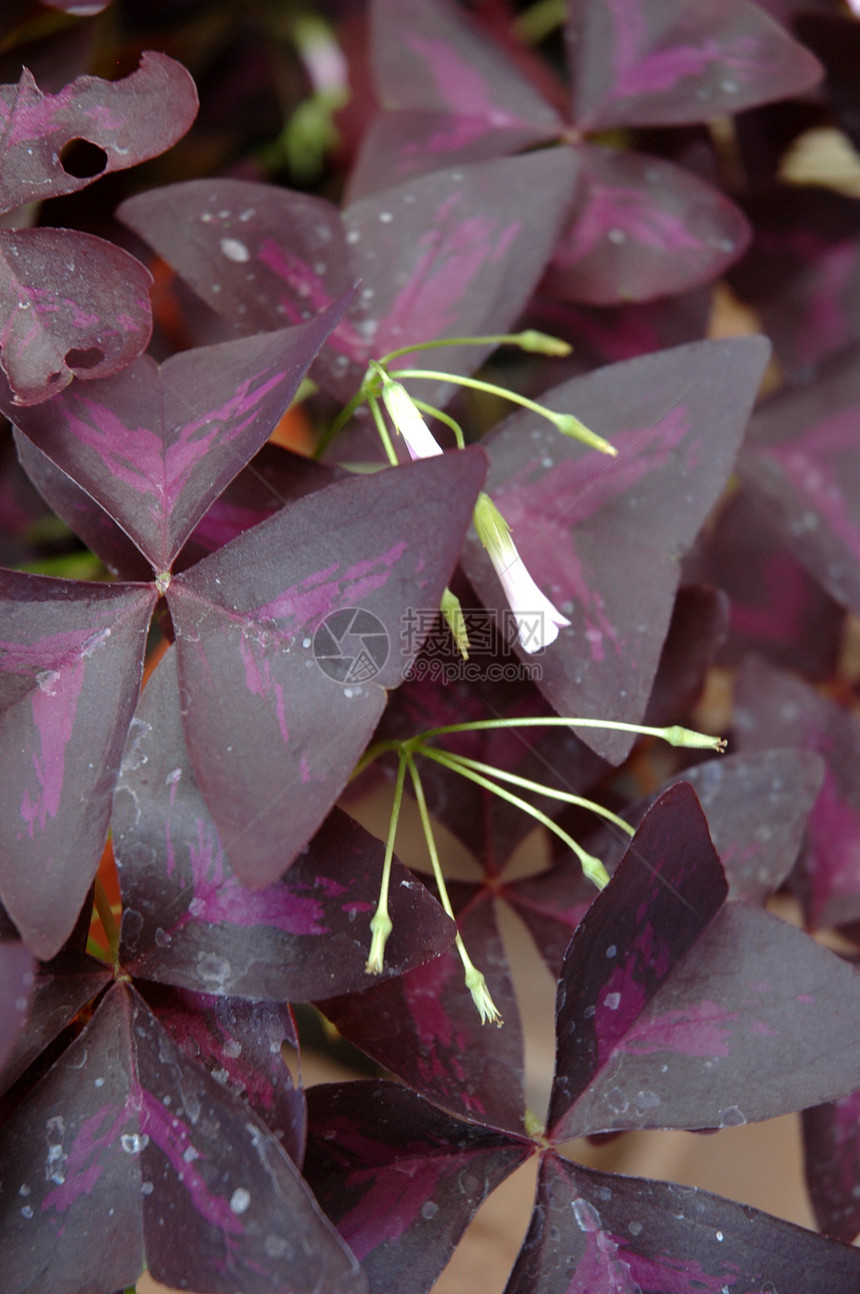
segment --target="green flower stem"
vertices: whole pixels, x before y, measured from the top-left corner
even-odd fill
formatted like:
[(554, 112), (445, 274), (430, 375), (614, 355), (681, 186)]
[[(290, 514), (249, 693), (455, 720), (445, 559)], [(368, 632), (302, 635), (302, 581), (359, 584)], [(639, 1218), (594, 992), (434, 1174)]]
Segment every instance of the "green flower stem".
[(420, 411), (442, 422), (450, 428), (454, 434), (459, 449), (465, 449), (465, 438), (461, 427), (453, 418), (437, 408), (413, 397), (413, 402)]
[(617, 449), (602, 437), (592, 432), (573, 416), (557, 413), (515, 392), (485, 381), (435, 370), (413, 369), (401, 369), (391, 371), (390, 376), (398, 380), (410, 378), (440, 381), (482, 391), (505, 399), (521, 406), (549, 420), (559, 431), (582, 441), (591, 447), (611, 456), (617, 456)]
[[(672, 746), (699, 749), (709, 749), (722, 754), (727, 744), (725, 739), (697, 732), (677, 725), (661, 728), (610, 720), (576, 717), (572, 718), (552, 716), (470, 721), (427, 730), (411, 740), (416, 741), (459, 732), (521, 727), (560, 726), (571, 728), (594, 728), (625, 731), (660, 738)], [(364, 758), (372, 752), (367, 751)]]
[(392, 929), (392, 923), (388, 910), (388, 895), (395, 838), (402, 801), (403, 790), (408, 754), (402, 751), (398, 767), (389, 825), (378, 904), (370, 925), (372, 935), (371, 946), (365, 969), (368, 974), (379, 974), (383, 968), (385, 945)]
[(344, 407), (333, 421), (320, 437), (315, 447), (313, 457), (318, 460), (328, 448), (359, 407), (367, 399), (366, 378), (360, 388)]
[(399, 460), (392, 443), (377, 400), (374, 396), (369, 396), (368, 403), (385, 452), (392, 466), (399, 466)]
[(465, 767), (545, 796), (587, 809), (613, 823), (630, 836), (635, 835), (635, 830), (630, 824), (610, 810), (591, 800), (574, 794), (551, 788), (545, 785), (453, 752), (445, 752), (453, 760)]
[(482, 775), (462, 764), (449, 752), (430, 747), (421, 747), (420, 753), (467, 778), (524, 811), (559, 837), (576, 855), (580, 862), (585, 876), (601, 890), (609, 882), (609, 876), (600, 860), (587, 852), (549, 817), (523, 799), (506, 790)]
[(110, 901), (99, 876), (97, 874), (94, 884), (94, 899), (96, 910), (101, 921), (108, 941), (108, 948), (112, 964), (117, 968), (119, 964), (119, 928)]
[(533, 353), (541, 353), (563, 358), (571, 353), (572, 347), (561, 339), (529, 329), (517, 334), (490, 335), (471, 337), (443, 338), (402, 347), (390, 352), (376, 361), (381, 366), (387, 368), (392, 361), (403, 356), (424, 350), (465, 345), (512, 345)]
[[(405, 759), (408, 766), (435, 879), (443, 908), (452, 920), (456, 922), (440, 863), (421, 781), (412, 754), (406, 750)], [(484, 976), (472, 963), (458, 929), (455, 935), (455, 945), (464, 968), (466, 985), (480, 1014), (482, 1023), (495, 1023), (501, 1027), (502, 1018), (489, 993)]]

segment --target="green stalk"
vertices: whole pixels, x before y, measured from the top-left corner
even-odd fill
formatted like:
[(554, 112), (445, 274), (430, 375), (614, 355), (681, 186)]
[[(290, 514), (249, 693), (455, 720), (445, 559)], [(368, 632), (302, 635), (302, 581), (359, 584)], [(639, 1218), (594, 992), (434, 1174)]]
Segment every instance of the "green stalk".
[(407, 756), (402, 752), (398, 768), (387, 839), (378, 904), (370, 925), (372, 935), (371, 946), (365, 968), (367, 974), (379, 974), (383, 969), (385, 945), (393, 927), (388, 910), (388, 896), (391, 869), (397, 825), (401, 808)]
[(552, 716), (473, 721), (434, 728), (420, 734), (421, 741), (456, 732), (488, 730), (501, 728), (555, 726), (574, 728), (596, 728), (625, 731), (659, 738), (676, 747), (709, 749), (721, 754), (726, 748), (726, 740), (675, 725), (664, 728), (658, 728), (619, 721), (576, 717), (572, 718)]
[[(405, 757), (410, 773), (434, 876), (444, 911), (456, 922), (440, 863), (421, 781), (418, 771), (411, 753), (407, 751)], [(455, 935), (455, 945), (464, 968), (466, 985), (480, 1014), (482, 1023), (495, 1023), (500, 1026), (504, 1022), (489, 993), (484, 976), (472, 963), (458, 929)]]
[(119, 928), (109, 900), (100, 877), (97, 874), (94, 884), (94, 900), (97, 913), (102, 923), (108, 942), (108, 949), (113, 967), (119, 967)]
[(465, 777), (517, 807), (551, 831), (573, 851), (579, 860), (585, 876), (601, 890), (609, 882), (609, 876), (600, 860), (590, 854), (550, 818), (532, 805), (478, 773), (462, 765), (446, 751), (436, 749), (432, 747), (422, 747), (420, 753)]

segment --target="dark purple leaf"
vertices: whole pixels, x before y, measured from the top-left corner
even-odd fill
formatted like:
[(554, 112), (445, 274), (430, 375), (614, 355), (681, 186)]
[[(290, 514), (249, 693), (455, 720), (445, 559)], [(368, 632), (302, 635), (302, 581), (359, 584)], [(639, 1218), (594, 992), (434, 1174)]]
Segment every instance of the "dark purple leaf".
[(0, 581), (4, 610), (0, 665), (0, 709), (4, 715), (5, 739), (0, 765), (3, 808), (0, 817), (0, 896), (31, 952), (43, 959), (54, 956), (72, 930), (97, 868), (108, 826), (110, 800), (140, 682), (148, 626), (157, 595), (153, 587), (88, 584), (3, 571)]
[[(558, 988), (556, 1005), (557, 1057), (548, 1123), (552, 1139), (560, 1141), (589, 1132), (662, 1123), (655, 1112), (664, 1102), (652, 1089), (632, 1093), (604, 1080), (606, 1070), (625, 1049), (625, 1040), (651, 1001), (694, 946), (725, 900), (727, 883), (694, 792), (683, 783), (665, 792), (645, 817), (609, 885), (594, 899), (568, 948)], [(675, 1104), (659, 1113), (671, 1119)]]
[(828, 105), (834, 116), (836, 125), (848, 136), (856, 149), (860, 143), (860, 96), (858, 92), (856, 70), (860, 62), (860, 27), (857, 22), (856, 5), (852, 12), (812, 13), (801, 11), (794, 24), (798, 39), (823, 61), (827, 74), (825, 85)]
[[(763, 910), (729, 901), (623, 1034), (604, 1037), (599, 1016), (605, 1017), (606, 994), (597, 1009), (597, 1043), (605, 1049), (606, 1061), (563, 1124), (564, 1137), (588, 1132), (639, 1127), (721, 1128), (761, 1120), (847, 1094), (856, 1085), (860, 1052), (860, 978), (855, 970), (802, 932)], [(591, 1029), (579, 994), (579, 1006), (568, 1013), (578, 1030)], [(566, 1043), (561, 1029), (560, 1055), (571, 1056), (573, 1043)], [(565, 978), (568, 993), (578, 991), (568, 969)], [(632, 994), (627, 980), (621, 1001)], [(633, 981), (633, 997), (640, 987)]]
[[(514, 415), (486, 440), (492, 462), (487, 487), (512, 529), (513, 538), (537, 583), (572, 623), (541, 656), (539, 688), (559, 714), (642, 722), (669, 622), (678, 579), (678, 557), (688, 547), (726, 482), (768, 354), (767, 342), (756, 337), (699, 343), (612, 366), (563, 384), (541, 397), (552, 410), (574, 414), (618, 448), (615, 460), (563, 436), (537, 415)], [(500, 616), (507, 611), (502, 589), (477, 538), (469, 537), (464, 553), (464, 570), (484, 603)], [(604, 757), (620, 763), (633, 744), (629, 735), (584, 729), (581, 737)]]
[[(195, 181), (136, 196), (120, 206), (120, 217), (174, 266), (208, 304), (250, 333), (300, 321), (337, 298), (359, 277), (363, 281), (358, 297), (330, 339), (311, 375), (340, 399), (353, 395), (369, 358), (414, 342), (503, 331), (515, 322), (548, 261), (573, 189), (576, 162), (569, 150), (547, 150), (434, 173), (355, 202), (340, 215), (330, 203), (266, 186), (226, 180)], [(454, 347), (445, 351), (445, 370), (471, 373), (491, 347)]]
[(729, 614), (729, 601), (723, 590), (697, 585), (687, 585), (679, 588), (645, 716), (645, 722), (655, 727), (670, 723), (689, 711), (701, 694), (707, 673), (726, 634)]
[(824, 1234), (851, 1244), (860, 1230), (860, 1192), (856, 1189), (860, 1178), (860, 1092), (855, 1092), (838, 1101), (827, 1103), (802, 1111), (802, 1123), (807, 1187), (818, 1225)]
[(854, 1294), (860, 1281), (860, 1252), (756, 1210), (691, 1187), (596, 1172), (549, 1154), (542, 1161), (534, 1215), (505, 1294), (678, 1294), (715, 1294), (799, 1290), (798, 1275), (807, 1294)]
[(12, 431), (20, 463), (34, 485), (52, 509), (105, 565), (122, 579), (145, 582), (152, 579), (152, 567), (125, 533), (94, 499), (57, 466), (29, 439), (13, 427)]
[(783, 390), (767, 401), (751, 420), (750, 434), (738, 463), (745, 479), (767, 502), (780, 532), (793, 553), (837, 602), (860, 613), (860, 364), (860, 342), (823, 365), (814, 384)]
[(860, 721), (798, 679), (759, 660), (750, 659), (739, 672), (736, 685), (735, 734), (738, 746), (746, 752), (793, 744), (819, 754), (826, 764), (822, 788), (808, 820), (806, 853), (794, 878), (803, 898), (807, 920), (812, 927), (848, 924), (860, 918)]
[(730, 634), (717, 652), (717, 663), (736, 666), (750, 651), (761, 652), (776, 664), (795, 669), (808, 678), (827, 679), (835, 672), (842, 641), (845, 614), (788, 550), (755, 493), (742, 487), (734, 491), (718, 514), (715, 526), (703, 532), (684, 565), (685, 577), (712, 583), (723, 589), (730, 599)]
[(400, 1084), (371, 1080), (318, 1086), (308, 1092), (309, 1143), (304, 1172), (314, 1193), (367, 1274), (371, 1291), (409, 1290), (411, 1294), (426, 1294), (444, 1267), (467, 1225), (487, 1195), (534, 1151), (530, 1143), (518, 1145), (509, 1136), (455, 1120)]
[(63, 951), (49, 963), (38, 968), (35, 975), (26, 1031), (18, 1036), (14, 1049), (4, 1065), (0, 1082), (0, 1093), (10, 1087), (88, 1003), (110, 982), (112, 975), (108, 968), (93, 959)]
[[(572, 935), (581, 922), (588, 908), (596, 896), (594, 885), (584, 877), (578, 862), (572, 863), (570, 854), (564, 854), (543, 873), (506, 883), (501, 890), (502, 895), (515, 911), (531, 934), (536, 946), (555, 980), (560, 976), (566, 950)], [(624, 842), (630, 839), (624, 833)]]
[(0, 364), (14, 392), (15, 403), (24, 406), (40, 403), (61, 391), (76, 377), (83, 379), (105, 378), (128, 365), (147, 345), (152, 329), (149, 296), (150, 274), (133, 256), (103, 240), (82, 232), (59, 229), (42, 228), (14, 230), (0, 229)]
[(19, 1044), (23, 1027), (29, 1016), (35, 981), (35, 962), (23, 944), (17, 941), (1, 941), (0, 946), (0, 1070), (5, 1070), (8, 1062)]
[(463, 940), (474, 965), (485, 975), (489, 991), (505, 1022), (501, 1031), (483, 1024), (465, 984), (462, 962), (453, 948), (402, 976), (357, 994), (320, 1001), (316, 1004), (334, 1023), (341, 1034), (418, 1092), (465, 1119), (489, 1127), (522, 1133), (524, 1113), (523, 1039), (516, 1002), (489, 892), (463, 882), (448, 885)]
[(573, 87), (572, 118), (579, 129), (587, 132), (634, 126), (687, 124), (733, 115), (750, 107), (803, 92), (821, 79), (822, 69), (817, 60), (757, 5), (741, 0), (713, 0), (705, 7), (697, 0), (678, 0), (669, 7), (657, 0), (609, 0), (605, 5), (583, 0), (568, 0), (567, 46)]
[(11, 392), (0, 392), (0, 408), (41, 449), (117, 521), (158, 571), (165, 571), (211, 503), (259, 449), (293, 397), (309, 365), (347, 305), (347, 296), (307, 325), (182, 352), (160, 366), (145, 356), (119, 374), (85, 386), (76, 384), (45, 406), (16, 411)]
[(242, 1096), (273, 1134), (293, 1161), (301, 1166), (306, 1140), (306, 1112), (303, 1091), (295, 1086), (281, 1048), (299, 1049), (290, 1004), (278, 1002), (256, 1003), (181, 990), (163, 990), (149, 1001), (162, 1025), (184, 1054), (207, 1070), (218, 1083), (237, 1096)]
[(265, 1294), (276, 1288), (337, 1288), (357, 1293), (367, 1288), (355, 1262), (321, 1214), (288, 1157), (265, 1126), (249, 1108), (184, 1056), (132, 988), (117, 984), (84, 1031), (8, 1121), (0, 1137), (5, 1168), (0, 1191), (0, 1228), (4, 1242), (4, 1280), (9, 1294), (40, 1289), (84, 1289), (93, 1287), (94, 1240), (98, 1240), (98, 1289), (114, 1289), (135, 1283), (145, 1263), (153, 1278), (174, 1287), (202, 1286), (216, 1294)]
[(192, 77), (180, 64), (161, 52), (143, 52), (138, 70), (116, 83), (82, 75), (56, 95), (45, 95), (38, 89), (31, 73), (24, 67), (18, 84), (0, 86), (0, 210), (8, 211), (27, 202), (37, 201), (85, 188), (96, 176), (79, 177), (64, 166), (64, 148), (73, 141), (84, 140), (104, 153), (104, 163), (98, 174), (124, 169), (162, 153), (186, 133), (197, 114), (198, 100)]
[[(215, 826), (196, 785), (183, 737), (174, 650), (161, 661), (148, 683), (131, 728), (116, 791), (112, 825), (123, 903), (121, 954), (125, 967), (142, 978), (193, 990), (254, 999), (304, 1000), (334, 992), (350, 992), (374, 982), (364, 971), (370, 947), (369, 923), (379, 895), (384, 846), (345, 814), (335, 809), (283, 879), (261, 890), (246, 889), (233, 873)], [(398, 974), (444, 949), (454, 933), (449, 919), (427, 891), (396, 859), (393, 866), (390, 911), (395, 926), (386, 948), (385, 975)]]
[(408, 610), (436, 607), (454, 565), (485, 469), (483, 453), (471, 449), (332, 484), (298, 501), (174, 579), (166, 594), (176, 632), (185, 731), (195, 775), (235, 870), (244, 882), (264, 886), (281, 876), (316, 829), (343, 788), (384, 707), (385, 689), (399, 685), (421, 646), (422, 635), (406, 649), (401, 639)]
[(635, 153), (624, 153), (584, 144), (576, 150), (582, 170), (574, 212), (558, 242), (545, 281), (550, 291), (569, 300), (600, 305), (615, 305), (685, 292), (715, 279), (741, 255), (751, 235), (743, 214), (727, 198), (686, 170), (664, 160)]

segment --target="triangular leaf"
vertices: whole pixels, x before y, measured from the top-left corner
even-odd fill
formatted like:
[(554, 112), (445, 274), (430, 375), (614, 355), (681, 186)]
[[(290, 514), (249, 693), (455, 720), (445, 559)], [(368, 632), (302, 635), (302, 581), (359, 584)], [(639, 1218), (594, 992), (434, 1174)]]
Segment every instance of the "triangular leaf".
[[(317, 828), (343, 788), (384, 707), (384, 688), (400, 684), (424, 638), (406, 650), (401, 643), (405, 614), (417, 605), (436, 607), (455, 562), (485, 469), (482, 452), (471, 449), (336, 483), (298, 501), (174, 579), (166, 594), (176, 632), (185, 732), (195, 774), (236, 872), (247, 884), (266, 885), (279, 877)], [(336, 656), (313, 642), (324, 622), (337, 639)]]
[[(380, 890), (384, 845), (336, 808), (284, 878), (261, 890), (247, 890), (233, 873), (216, 828), (195, 782), (183, 737), (175, 651), (169, 651), (149, 680), (131, 727), (115, 796), (112, 826), (123, 904), (120, 956), (127, 970), (146, 979), (194, 990), (253, 999), (305, 1000), (335, 991), (349, 992), (373, 982), (364, 969), (370, 946), (369, 921)], [(453, 934), (451, 922), (429, 894), (396, 859), (393, 865), (390, 912), (395, 925), (386, 949), (385, 975), (397, 974), (445, 949)]]
[(147, 630), (157, 595), (152, 587), (79, 583), (2, 571), (0, 589), (5, 605), (0, 664), (0, 709), (4, 716), (5, 738), (0, 757), (0, 794), (3, 800), (0, 829), (0, 895), (28, 947), (43, 960), (54, 955), (71, 932), (97, 868), (107, 830), (112, 790), (141, 678)]
[(802, 1111), (802, 1121), (806, 1182), (817, 1223), (824, 1234), (848, 1243), (852, 1243), (860, 1229), (860, 1134), (860, 1092), (855, 1092), (838, 1101), (825, 1103)]
[[(678, 557), (690, 544), (726, 481), (767, 359), (768, 347), (763, 339), (737, 338), (697, 343), (612, 366), (562, 384), (541, 397), (552, 410), (573, 414), (613, 443), (619, 454), (614, 460), (563, 436), (535, 414), (514, 415), (485, 441), (492, 460), (487, 487), (512, 529), (513, 537), (539, 587), (572, 622), (541, 657), (538, 686), (559, 714), (642, 722), (671, 613), (678, 579)], [(464, 569), (485, 605), (501, 616), (508, 606), (490, 562), (476, 538), (469, 538), (463, 555)], [(619, 763), (631, 748), (632, 737), (590, 729), (581, 732), (584, 741), (606, 758)]]
[(518, 1145), (510, 1136), (463, 1123), (433, 1107), (421, 1097), (396, 1083), (369, 1081), (318, 1085), (308, 1092), (309, 1144), (304, 1170), (312, 1189), (344, 1240), (360, 1260), (373, 1291), (409, 1290), (411, 1294), (427, 1294), (468, 1224), (485, 1197), (533, 1152), (530, 1143)]
[(0, 409), (65, 472), (81, 486), (117, 521), (158, 571), (166, 571), (205, 511), (262, 445), (296, 391), (313, 358), (346, 308), (348, 295), (306, 325), (186, 351), (158, 366), (147, 355), (116, 376), (85, 386), (76, 384), (44, 407), (16, 411), (10, 393), (0, 391)]

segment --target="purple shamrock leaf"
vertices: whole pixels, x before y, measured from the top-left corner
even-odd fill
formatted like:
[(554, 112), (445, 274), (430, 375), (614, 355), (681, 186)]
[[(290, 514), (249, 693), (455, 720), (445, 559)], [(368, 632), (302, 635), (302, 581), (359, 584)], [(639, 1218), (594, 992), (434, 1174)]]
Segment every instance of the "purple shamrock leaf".
[(266, 886), (281, 876), (318, 827), (345, 784), (385, 705), (385, 689), (400, 684), (424, 638), (405, 649), (402, 640), (406, 614), (417, 604), (436, 608), (458, 554), (485, 470), (485, 457), (478, 448), (339, 482), (301, 499), (178, 576), (166, 591), (176, 633), (184, 727), (195, 775), (236, 873), (247, 883)]
[(47, 405), (16, 411), (11, 392), (0, 389), (0, 407), (22, 431), (116, 520), (159, 572), (169, 570), (176, 555), (211, 503), (264, 442), (295, 393), (312, 360), (343, 313), (349, 299), (349, 294), (309, 323), (277, 332), (184, 351), (159, 366), (149, 357), (142, 357), (120, 374), (86, 385), (76, 384)]
[(714, 279), (745, 250), (751, 232), (744, 216), (727, 198), (692, 174), (666, 160), (584, 144), (578, 149), (582, 180), (573, 212), (558, 242), (545, 281), (546, 288), (564, 298), (586, 303), (611, 305), (620, 301), (642, 301), (686, 291)]
[(623, 1051), (625, 1038), (653, 997), (692, 948), (725, 900), (728, 885), (693, 790), (682, 784), (666, 792), (646, 815), (609, 885), (593, 901), (568, 947), (557, 994), (556, 1017), (558, 1047), (548, 1123), (553, 1139), (559, 1141), (587, 1132), (613, 1129), (617, 1119), (631, 1116), (622, 1126), (637, 1126), (637, 1119), (646, 1122), (663, 1100), (650, 1090), (631, 1095), (603, 1082), (604, 1069)]
[(680, 125), (729, 116), (759, 104), (800, 93), (820, 81), (823, 70), (816, 57), (788, 36), (786, 29), (755, 4), (742, 0), (712, 0), (705, 9), (697, 0), (678, 0), (669, 7), (659, 0), (610, 0), (597, 4), (590, 0), (568, 0), (567, 48), (572, 84), (572, 117), (581, 130), (588, 132), (631, 126)]
[(307, 1124), (304, 1093), (295, 1086), (282, 1052), (286, 1046), (295, 1054), (299, 1046), (290, 1005), (284, 1002), (252, 1002), (177, 989), (148, 990), (147, 998), (161, 1024), (184, 1054), (207, 1070), (218, 1083), (247, 1102), (296, 1164), (301, 1165), (306, 1141)]
[(740, 750), (753, 751), (792, 744), (819, 754), (825, 762), (824, 782), (809, 818), (805, 853), (795, 877), (810, 926), (848, 925), (860, 916), (860, 721), (795, 677), (754, 658), (745, 663), (738, 675), (735, 696), (735, 737)]
[(326, 1213), (360, 1261), (373, 1291), (409, 1289), (410, 1294), (427, 1294), (481, 1203), (534, 1149), (528, 1140), (520, 1144), (509, 1135), (458, 1121), (400, 1084), (370, 1080), (317, 1086), (308, 1092), (309, 1143), (304, 1174)]
[[(242, 886), (229, 864), (218, 831), (196, 785), (183, 736), (175, 649), (160, 662), (146, 687), (130, 731), (115, 794), (112, 827), (124, 908), (120, 952), (125, 969), (145, 979), (188, 989), (253, 999), (304, 1000), (334, 992), (352, 992), (373, 982), (364, 970), (370, 943), (369, 922), (379, 894), (384, 845), (336, 808), (282, 880), (257, 891)], [(394, 928), (386, 949), (385, 975), (398, 974), (445, 949), (453, 936), (451, 921), (426, 890), (395, 860), (392, 877), (391, 912)]]
[(15, 403), (24, 406), (36, 404), (56, 395), (76, 377), (87, 379), (107, 377), (128, 365), (147, 345), (151, 331), (148, 271), (130, 254), (90, 234), (66, 230), (43, 228), (0, 231), (0, 364), (14, 392)]
[(0, 896), (30, 950), (42, 959), (54, 956), (72, 930), (96, 871), (108, 827), (110, 800), (141, 678), (147, 630), (156, 599), (154, 587), (79, 583), (2, 571), (0, 588), (5, 608), (0, 654), (0, 708), (4, 714), (5, 736), (0, 765), (3, 806), (0, 830)]
[[(552, 410), (574, 414), (618, 448), (614, 460), (561, 435), (533, 413), (510, 417), (485, 441), (492, 460), (487, 487), (510, 527), (520, 553), (540, 588), (572, 622), (542, 656), (539, 688), (559, 714), (642, 722), (671, 615), (679, 575), (678, 558), (690, 544), (728, 477), (768, 354), (767, 342), (755, 337), (697, 343), (612, 366), (562, 384), (541, 397)], [(464, 553), (464, 569), (485, 605), (503, 615), (507, 600), (477, 537), (469, 536)], [(582, 730), (583, 740), (605, 758), (620, 763), (633, 743), (627, 734)]]
[[(353, 395), (369, 358), (414, 342), (502, 331), (515, 322), (549, 259), (575, 179), (575, 160), (563, 150), (542, 150), (533, 154), (435, 173), (351, 204), (342, 214), (322, 200), (266, 186), (231, 180), (195, 181), (134, 196), (119, 207), (120, 218), (162, 255), (207, 303), (246, 333), (282, 327), (287, 321), (301, 321), (339, 297), (360, 276), (362, 289), (311, 371), (339, 399)], [(491, 347), (446, 347), (444, 368), (454, 372), (472, 372)]]
[(824, 1234), (851, 1244), (860, 1230), (860, 1192), (856, 1189), (860, 1178), (860, 1092), (855, 1092), (837, 1101), (825, 1103), (802, 1111), (802, 1122), (806, 1180), (817, 1223)]
[(116, 83), (91, 76), (81, 76), (57, 94), (45, 95), (39, 90), (31, 73), (25, 68), (17, 85), (0, 85), (0, 210), (8, 211), (22, 204), (76, 191), (93, 182), (94, 175), (78, 177), (63, 166), (63, 149), (73, 141), (84, 140), (104, 152), (104, 163), (98, 174), (124, 169), (162, 153), (186, 133), (197, 114), (198, 102), (193, 79), (181, 65), (161, 52), (143, 52), (138, 70)]
[(727, 1291), (797, 1290), (799, 1272), (806, 1291), (853, 1294), (860, 1281), (860, 1255), (857, 1251), (751, 1208), (691, 1187), (597, 1172), (548, 1153), (542, 1161), (536, 1203), (529, 1230), (504, 1294), (635, 1294), (678, 1294), (701, 1290), (701, 1294), (723, 1294)]
[(746, 483), (766, 499), (783, 538), (796, 556), (836, 601), (860, 613), (860, 444), (857, 425), (860, 418), (860, 342), (855, 344), (823, 365), (815, 382), (799, 388), (788, 388), (769, 399), (751, 420), (749, 437), (738, 461)]
[(99, 1253), (99, 1288), (112, 1289), (135, 1284), (145, 1264), (155, 1279), (176, 1288), (203, 1284), (215, 1294), (228, 1294), (240, 1287), (249, 1294), (269, 1294), (273, 1288), (338, 1288), (349, 1294), (367, 1290), (357, 1264), (323, 1216), (280, 1144), (250, 1109), (183, 1054), (132, 987), (114, 985), (82, 1033), (6, 1123), (0, 1136), (5, 1169), (0, 1191), (0, 1225), (4, 1240), (4, 1282), (10, 1294), (41, 1288), (83, 1289), (91, 1286), (93, 1233), (110, 1238)]
[(721, 589), (697, 585), (686, 585), (679, 588), (644, 719), (646, 725), (659, 726), (673, 722), (681, 715), (688, 713), (700, 695), (709, 669), (726, 634), (729, 610), (728, 599)]
[(484, 973), (490, 993), (505, 1023), (500, 1033), (482, 1023), (464, 982), (463, 964), (450, 946), (438, 957), (396, 978), (355, 994), (316, 1002), (342, 1034), (415, 1090), (460, 1117), (493, 1128), (522, 1133), (524, 1116), (524, 1069), (522, 1032), (512, 983), (507, 967), (489, 890), (460, 882), (448, 884), (462, 939), (474, 964)]
[(726, 883), (693, 790), (683, 782), (667, 791), (647, 814), (609, 885), (593, 902), (568, 947), (557, 997), (558, 1049), (549, 1123), (553, 1141), (590, 1133), (642, 1127), (721, 1128), (770, 1117), (852, 1092), (860, 1059), (860, 979), (854, 969), (799, 930), (758, 908), (734, 901), (722, 905)]

